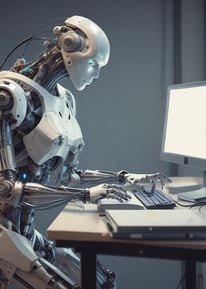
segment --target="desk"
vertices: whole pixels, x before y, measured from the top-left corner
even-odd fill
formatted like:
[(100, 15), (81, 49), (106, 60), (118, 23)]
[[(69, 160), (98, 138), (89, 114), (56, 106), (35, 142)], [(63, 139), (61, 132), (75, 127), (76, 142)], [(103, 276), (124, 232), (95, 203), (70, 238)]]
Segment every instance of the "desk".
[(195, 262), (198, 261), (202, 262), (206, 260), (206, 241), (167, 241), (123, 240), (111, 238), (109, 231), (96, 209), (96, 206), (91, 204), (87, 204), (83, 207), (78, 207), (69, 203), (49, 227), (48, 230), (48, 238), (56, 241), (56, 247), (71, 247), (77, 250), (81, 255), (82, 277), (82, 289), (96, 289), (96, 258), (97, 254), (144, 257), (177, 260), (184, 260), (186, 265), (186, 289), (195, 289)]

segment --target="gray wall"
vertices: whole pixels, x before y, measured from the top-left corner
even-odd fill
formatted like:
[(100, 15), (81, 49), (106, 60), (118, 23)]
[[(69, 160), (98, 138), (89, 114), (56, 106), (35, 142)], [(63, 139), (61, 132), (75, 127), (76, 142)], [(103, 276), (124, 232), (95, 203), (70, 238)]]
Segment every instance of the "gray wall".
[(82, 92), (76, 92), (69, 81), (67, 85), (74, 93), (76, 97), (78, 110), (78, 118), (84, 134), (86, 145), (80, 159), (80, 165), (84, 168), (96, 168), (118, 170), (124, 168), (130, 171), (147, 172), (154, 172), (167, 169), (165, 164), (159, 162), (159, 158), (163, 120), (164, 100), (164, 58), (165, 16), (164, 11), (165, 1), (160, 0), (132, 1), (97, 1), (93, 0), (73, 1), (66, 0), (54, 1), (7, 1), (1, 0), (3, 8), (0, 12), (1, 21), (0, 32), (3, 38), (0, 48), (0, 58), (4, 57), (9, 49), (13, 48), (19, 41), (34, 33), (39, 26), (57, 17), (65, 17), (76, 14), (87, 16), (97, 22), (107, 33), (111, 42), (111, 57), (108, 66), (102, 71), (100, 78)]
[[(173, 9), (173, 3), (178, 4), (178, 1), (162, 0), (106, 0), (102, 1), (88, 0), (70, 1), (72, 0), (44, 1), (33, 1), (23, 0), (15, 1), (1, 0), (0, 19), (0, 33), (1, 37), (0, 54), (0, 60), (4, 58), (8, 51), (21, 41), (33, 33), (42, 24), (46, 23), (55, 18), (71, 16), (76, 14), (85, 16), (94, 20), (103, 28), (108, 35), (111, 43), (111, 56), (109, 64), (103, 70), (98, 80), (81, 92), (76, 92), (70, 82), (64, 84), (76, 95), (78, 117), (84, 135), (86, 146), (80, 157), (80, 168), (117, 170), (126, 169), (131, 172), (148, 173), (162, 171), (169, 175), (174, 168), (168, 164), (160, 161), (160, 153), (166, 90), (167, 85), (173, 82), (178, 73), (186, 81), (201, 80), (204, 76), (203, 49), (204, 45), (203, 28), (203, 0), (188, 0), (182, 1), (183, 16), (181, 41), (182, 46), (174, 42), (178, 33), (174, 34), (173, 16), (179, 17), (177, 11)], [(170, 289), (175, 288), (180, 278), (181, 262), (175, 262), (115, 257), (104, 257), (104, 262), (114, 269), (119, 274), (119, 289), (146, 288)], [(49, 224), (56, 215), (57, 211), (37, 214), (37, 227), (44, 232)], [(177, 52), (179, 46), (182, 50)], [(177, 60), (181, 58), (181, 64)]]

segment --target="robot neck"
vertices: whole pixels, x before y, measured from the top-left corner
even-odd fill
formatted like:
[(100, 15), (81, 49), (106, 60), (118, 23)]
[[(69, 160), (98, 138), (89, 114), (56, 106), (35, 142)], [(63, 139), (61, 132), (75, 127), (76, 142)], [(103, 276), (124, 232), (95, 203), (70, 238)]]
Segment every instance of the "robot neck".
[(40, 55), (37, 59), (30, 63), (25, 63), (22, 65), (15, 64), (11, 69), (11, 71), (17, 72), (24, 75), (37, 82), (51, 93), (56, 95), (56, 87), (57, 83), (61, 81), (61, 80), (69, 77), (68, 73), (66, 70), (63, 60), (62, 56), (57, 46), (55, 45), (48, 49)]

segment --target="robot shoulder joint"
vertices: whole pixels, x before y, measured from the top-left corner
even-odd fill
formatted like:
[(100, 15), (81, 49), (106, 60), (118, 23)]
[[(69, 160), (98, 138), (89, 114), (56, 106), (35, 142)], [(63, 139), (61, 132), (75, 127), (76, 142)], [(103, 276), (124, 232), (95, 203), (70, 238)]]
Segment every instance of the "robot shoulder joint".
[(5, 112), (6, 111), (12, 114), (16, 122), (17, 127), (21, 124), (24, 119), (26, 115), (27, 107), (27, 103), (26, 94), (24, 90), (19, 84), (12, 80), (8, 79), (1, 79), (0, 82), (0, 110)]

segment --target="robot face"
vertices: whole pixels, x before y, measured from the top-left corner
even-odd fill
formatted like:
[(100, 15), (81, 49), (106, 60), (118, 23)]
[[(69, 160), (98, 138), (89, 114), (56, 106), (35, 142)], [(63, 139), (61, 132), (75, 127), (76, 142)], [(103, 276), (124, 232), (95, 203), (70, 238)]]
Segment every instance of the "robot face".
[[(77, 47), (76, 51), (73, 44), (73, 50), (69, 51), (65, 49), (64, 45), (60, 45), (62, 54), (64, 60), (65, 66), (68, 72), (73, 83), (77, 90), (83, 90), (85, 86), (91, 84), (94, 79), (98, 79), (101, 67), (105, 66), (109, 60), (110, 50), (110, 46), (109, 41), (106, 35), (102, 29), (89, 19), (79, 16), (74, 16), (69, 18), (65, 22), (67, 28), (72, 29), (72, 32), (76, 34), (78, 38), (77, 43)], [(63, 36), (69, 36), (70, 31)], [(71, 42), (66, 37), (67, 43)], [(71, 36), (74, 38), (74, 35)]]

